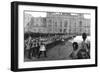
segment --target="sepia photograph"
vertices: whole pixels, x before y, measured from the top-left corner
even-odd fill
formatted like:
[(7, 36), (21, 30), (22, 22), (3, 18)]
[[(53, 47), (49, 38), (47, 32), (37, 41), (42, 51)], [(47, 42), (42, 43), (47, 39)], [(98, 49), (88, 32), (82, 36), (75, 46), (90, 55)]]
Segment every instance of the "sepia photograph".
[(90, 53), (91, 47), (90, 49), (91, 41), (90, 39), (91, 35), (90, 30), (91, 18), (91, 14), (87, 13), (83, 13), (59, 12), (43, 12), (31, 11), (25, 10), (24, 13), (24, 60), (25, 62), (36, 61), (40, 61), (57, 60), (67, 60), (84, 59), (90, 59), (91, 57)]

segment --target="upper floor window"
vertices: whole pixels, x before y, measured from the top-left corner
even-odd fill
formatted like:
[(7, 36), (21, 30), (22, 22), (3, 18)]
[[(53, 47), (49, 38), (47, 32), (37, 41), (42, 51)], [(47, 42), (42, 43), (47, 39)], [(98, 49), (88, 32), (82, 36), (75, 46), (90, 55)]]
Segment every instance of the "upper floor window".
[(68, 23), (68, 21), (65, 21), (64, 23), (64, 27), (67, 27)]

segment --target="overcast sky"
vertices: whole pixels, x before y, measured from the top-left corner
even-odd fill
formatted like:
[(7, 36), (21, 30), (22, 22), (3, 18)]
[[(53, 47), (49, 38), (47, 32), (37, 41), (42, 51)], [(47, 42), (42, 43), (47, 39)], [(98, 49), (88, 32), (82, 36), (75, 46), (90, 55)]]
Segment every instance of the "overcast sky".
[(26, 12), (24, 13), (30, 14), (34, 17), (46, 17), (46, 12)]
[[(30, 14), (34, 17), (46, 17), (47, 13), (45, 12), (27, 12), (29, 11), (25, 12), (25, 13)], [(84, 14), (84, 18), (90, 19), (91, 17), (92, 16), (88, 14)], [(72, 15), (77, 15), (77, 13), (72, 13)]]

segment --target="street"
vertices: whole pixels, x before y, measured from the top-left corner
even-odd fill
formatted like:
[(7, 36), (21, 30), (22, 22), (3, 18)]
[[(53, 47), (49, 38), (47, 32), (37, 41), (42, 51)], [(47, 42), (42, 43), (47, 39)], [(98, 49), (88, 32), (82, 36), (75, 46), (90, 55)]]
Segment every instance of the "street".
[(32, 60), (25, 58), (25, 61), (43, 61), (47, 60), (45, 61), (50, 60), (66, 60), (71, 58), (69, 56), (72, 51), (72, 43), (67, 41), (63, 41), (65, 42), (62, 42), (59, 44), (51, 48), (47, 51), (47, 57), (45, 58), (42, 53), (40, 58), (38, 58), (32, 57)]

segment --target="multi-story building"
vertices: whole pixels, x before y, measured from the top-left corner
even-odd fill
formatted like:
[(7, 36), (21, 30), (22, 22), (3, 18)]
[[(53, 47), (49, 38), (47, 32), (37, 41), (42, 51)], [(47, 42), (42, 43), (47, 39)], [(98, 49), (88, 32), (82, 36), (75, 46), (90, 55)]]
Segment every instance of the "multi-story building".
[(76, 34), (80, 34), (84, 32), (86, 32), (88, 35), (90, 32), (90, 19), (88, 19), (84, 18), (84, 14), (81, 14), (71, 15), (71, 13), (62, 13), (48, 12), (47, 15), (47, 26), (48, 30), (46, 30), (50, 33), (63, 33)]
[(45, 17), (31, 17), (31, 20), (26, 24), (29, 24), (28, 28), (27, 26), (28, 30), (29, 31), (37, 33), (57, 33), (72, 34), (83, 34), (81, 33), (86, 32), (88, 34), (90, 34), (90, 19), (88, 19), (84, 18), (84, 14), (80, 13), (81, 14), (78, 13), (74, 15), (71, 14), (73, 13), (62, 13), (58, 12), (60, 13), (54, 12), (47, 12), (47, 16)]
[(24, 30), (25, 32), (29, 31), (29, 27), (31, 23), (30, 24), (32, 16), (33, 15), (25, 13), (24, 16)]
[[(32, 17), (29, 23), (29, 26), (26, 26), (25, 29), (28, 28), (28, 31), (36, 33), (47, 33), (46, 22), (46, 18), (40, 17)], [(27, 23), (27, 25), (28, 25), (28, 24)]]

